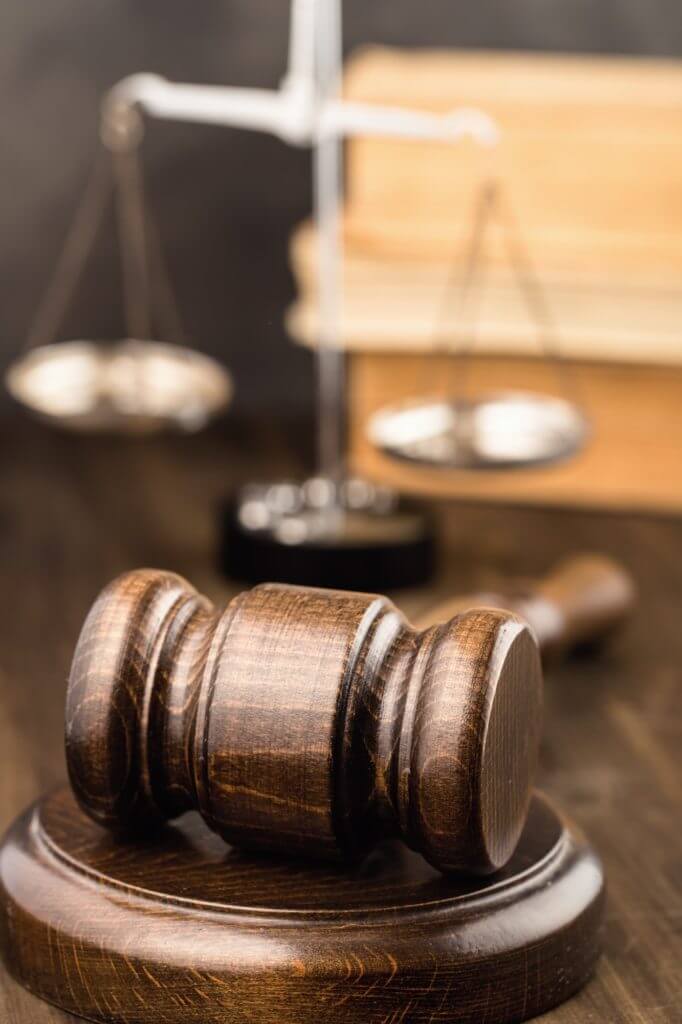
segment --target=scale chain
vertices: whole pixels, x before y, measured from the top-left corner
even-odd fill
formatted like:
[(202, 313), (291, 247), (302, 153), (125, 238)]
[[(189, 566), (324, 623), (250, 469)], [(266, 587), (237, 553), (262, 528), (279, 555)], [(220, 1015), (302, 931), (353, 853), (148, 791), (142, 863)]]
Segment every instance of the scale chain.
[(139, 138), (136, 133), (123, 138), (120, 121), (116, 126), (117, 133), (102, 131), (103, 145), (95, 159), (91, 173), (59, 254), (55, 267), (21, 349), (26, 351), (54, 343), (94, 245), (112, 192), (116, 193), (126, 328), (130, 339), (144, 340), (152, 337), (153, 308), (165, 337), (180, 346), (185, 344), (185, 330), (165, 262), (158, 230), (147, 207), (138, 156)]
[[(522, 238), (520, 229), (511, 209), (504, 199), (499, 181), (492, 178), (482, 185), (475, 207), (471, 232), (466, 251), (464, 271), (459, 289), (459, 310), (455, 319), (461, 343), (454, 347), (445, 340), (436, 349), (459, 358), (463, 367), (469, 362), (476, 342), (476, 325), (471, 323), (466, 331), (464, 313), (470, 300), (473, 283), (476, 277), (482, 278), (482, 249), (487, 225), (496, 212), (503, 232), (503, 240), (511, 269), (532, 321), (535, 325), (541, 350), (545, 359), (553, 365), (562, 392), (566, 398), (579, 404), (575, 379), (561, 351), (558, 333), (544, 290)], [(447, 282), (437, 334), (441, 334), (447, 321), (448, 298), (459, 279), (459, 261), (454, 262)], [(465, 389), (466, 377), (460, 368), (459, 393)]]
[(96, 238), (112, 188), (112, 180), (108, 155), (101, 150), (97, 157), (80, 203), (61, 249), (51, 278), (22, 347), (22, 352), (51, 344), (56, 340), (57, 331), (73, 298), (76, 286), (83, 273), (86, 261)]
[(118, 148), (112, 152), (117, 183), (117, 211), (119, 220), (121, 263), (127, 332), (130, 339), (145, 340), (151, 337), (151, 320), (149, 290), (149, 273), (143, 189), (137, 155), (135, 148)]

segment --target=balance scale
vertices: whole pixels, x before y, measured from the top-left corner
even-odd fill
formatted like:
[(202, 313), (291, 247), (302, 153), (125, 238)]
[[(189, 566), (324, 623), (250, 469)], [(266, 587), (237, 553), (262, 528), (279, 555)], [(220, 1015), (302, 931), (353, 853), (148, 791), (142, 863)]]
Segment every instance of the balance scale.
[[(464, 107), (445, 115), (341, 100), (342, 36), (340, 0), (293, 0), (287, 70), (278, 91), (173, 83), (153, 74), (134, 74), (111, 89), (102, 107), (102, 139), (113, 166), (118, 207), (128, 338), (107, 346), (83, 340), (55, 344), (56, 329), (91, 246), (107, 194), (106, 175), (96, 168), (23, 356), (7, 372), (10, 393), (45, 418), (76, 429), (151, 430), (167, 425), (195, 430), (228, 403), (233, 388), (226, 369), (183, 344), (177, 311), (145, 205), (136, 157), (142, 135), (141, 112), (152, 117), (218, 124), (270, 133), (292, 145), (311, 147), (313, 155), (314, 210), (318, 241), (317, 473), (310, 481), (253, 483), (226, 504), (223, 520), (223, 563), (229, 574), (251, 581), (278, 579), (299, 583), (376, 590), (417, 584), (430, 576), (434, 562), (433, 525), (421, 507), (367, 481), (347, 477), (345, 463), (345, 368), (340, 336), (342, 238), (340, 228), (343, 139), (367, 134), (455, 143), (468, 136), (490, 153), (500, 138), (496, 124), (483, 111)], [(368, 425), (370, 440), (388, 455), (425, 465), (472, 469), (527, 467), (568, 457), (582, 445), (587, 434), (585, 419), (574, 399), (513, 393), (472, 398), (454, 392), (446, 400), (428, 395), (379, 412)], [(485, 184), (476, 212), (461, 299), (464, 304), (478, 264), (486, 218), (498, 208), (498, 192)], [(541, 328), (549, 328), (549, 316), (522, 252), (512, 243), (510, 253), (531, 312)], [(159, 319), (175, 326), (176, 345), (152, 340), (153, 283), (156, 278)]]

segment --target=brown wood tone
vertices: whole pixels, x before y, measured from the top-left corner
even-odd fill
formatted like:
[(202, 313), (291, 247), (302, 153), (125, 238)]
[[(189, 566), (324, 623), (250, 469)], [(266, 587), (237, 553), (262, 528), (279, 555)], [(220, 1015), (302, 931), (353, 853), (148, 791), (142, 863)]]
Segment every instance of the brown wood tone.
[(624, 624), (633, 612), (635, 601), (635, 586), (631, 575), (615, 560), (599, 554), (584, 554), (563, 560), (543, 580), (505, 584), (501, 590), (460, 596), (444, 601), (420, 616), (417, 623), (423, 628), (448, 619), (473, 606), (485, 606), (511, 610), (530, 625), (545, 660), (552, 660), (576, 647), (600, 641)]
[[(639, 598), (629, 622), (588, 658), (581, 653), (554, 663), (546, 676), (544, 726), (538, 782), (587, 833), (604, 863), (608, 884), (602, 955), (593, 978), (578, 994), (542, 1017), (542, 1024), (680, 1024), (682, 1001), (682, 669), (681, 591), (682, 569), (682, 520), (671, 518), (446, 501), (437, 511), (444, 540), (438, 575), (432, 586), (393, 597), (412, 620), (455, 593), (500, 592), (502, 579), (543, 576), (552, 565), (576, 551), (601, 551), (624, 564), (636, 582)], [(107, 580), (138, 565), (164, 565), (190, 579), (217, 604), (223, 605), (236, 591), (216, 570), (215, 508), (225, 489), (250, 479), (302, 475), (306, 468), (298, 458), (311, 434), (292, 425), (231, 422), (199, 436), (138, 441), (65, 437), (19, 419), (1, 423), (0, 465), (0, 827), (4, 830), (26, 806), (63, 778), (63, 721), (66, 680), (83, 613)], [(0, 963), (0, 1020), (5, 1024), (75, 1024), (76, 1018), (30, 995)], [(292, 868), (282, 889), (291, 901), (305, 899), (305, 863)], [(101, 908), (82, 902), (80, 965), (92, 952), (83, 935)], [(336, 986), (337, 999), (351, 1002), (361, 968), (349, 957), (350, 983)], [(115, 961), (121, 966), (125, 941), (142, 941), (129, 919)], [(452, 989), (433, 1019), (442, 1024), (457, 1001)], [(259, 993), (280, 985), (276, 970), (257, 984)], [(102, 975), (100, 989), (117, 1015), (113, 988)], [(136, 978), (124, 972), (124, 993), (135, 999)], [(255, 943), (261, 941), (263, 914), (253, 916)], [(382, 849), (378, 846), (364, 865), (367, 878)], [(510, 982), (501, 975), (491, 987), (491, 997)], [(460, 885), (432, 871), (433, 884)], [(325, 900), (319, 887), (309, 899), (324, 909)], [(379, 985), (364, 1000), (366, 1009), (382, 990)], [(650, 484), (646, 472), (635, 481), (643, 491)], [(194, 821), (208, 843), (222, 845)], [(144, 929), (161, 916), (163, 912), (144, 918)], [(329, 869), (331, 895), (339, 875)], [(271, 903), (273, 890), (264, 888), (263, 903)], [(84, 878), (83, 892), (100, 892)], [(493, 1024), (482, 1006), (478, 1021)], [(418, 859), (401, 846), (401, 858)], [(232, 950), (241, 963), (248, 951)], [(159, 883), (168, 873), (157, 865)], [(257, 964), (258, 945), (249, 947)]]
[[(443, 290), (451, 285), (452, 259), (464, 261), (477, 189), (486, 174), (498, 175), (546, 291), (548, 304), (559, 326), (563, 352), (576, 360), (681, 363), (678, 326), (682, 315), (682, 61), (499, 52), (405, 50), (365, 48), (346, 66), (345, 89), (351, 99), (445, 113), (460, 105), (481, 107), (495, 118), (502, 134), (492, 162), (474, 145), (366, 136), (348, 140), (344, 215), (344, 294), (341, 335), (349, 350), (429, 352), (458, 342), (462, 312), (459, 303), (443, 304)], [(491, 226), (482, 240), (483, 273), (474, 280), (477, 351), (537, 356), (538, 335), (519, 290), (500, 231)], [(300, 297), (288, 321), (295, 337), (309, 341), (316, 338), (316, 247), (313, 233), (306, 227), (294, 235), (290, 258)]]
[(519, 848), (507, 868), (490, 880), (467, 882), (439, 874), (398, 842), (384, 842), (353, 872), (245, 854), (226, 846), (192, 813), (153, 838), (122, 846), (81, 813), (67, 789), (60, 789), (18, 821), (0, 852), (0, 878), (6, 911), (4, 945), (11, 971), (28, 988), (57, 1004), (96, 1021), (126, 1024), (223, 1024), (240, 1021), (357, 1024), (448, 1022), (454, 1024), (521, 1021), (568, 998), (590, 975), (598, 952), (603, 886), (601, 866), (582, 839), (540, 797), (535, 800)]
[[(479, 147), (397, 139), (368, 135), (349, 140), (347, 203), (349, 214), (349, 238), (365, 251), (427, 261), (448, 260), (469, 228), (462, 214), (473, 188), (492, 165), (506, 184), (539, 270), (552, 281), (588, 284), (582, 301), (597, 306), (617, 290), (627, 310), (640, 292), (658, 292), (661, 315), (648, 342), (652, 349), (675, 349), (672, 332), (662, 330), (666, 305), (679, 294), (682, 242), (682, 61), (606, 56), (367, 47), (358, 53), (345, 70), (345, 90), (352, 100), (425, 109), (445, 113), (460, 105), (481, 107), (495, 118), (502, 132), (495, 160), (487, 165)], [(610, 335), (607, 321), (583, 340), (594, 345), (600, 357)], [(625, 350), (631, 338), (622, 337), (616, 349)], [(640, 334), (640, 345), (647, 347), (646, 335)], [(633, 323), (627, 333), (642, 329)], [(576, 342), (569, 329), (567, 343)]]
[[(419, 396), (455, 394), (459, 391), (461, 365), (447, 355), (426, 356), (422, 353), (356, 352), (349, 357), (349, 407), (352, 463), (354, 471), (413, 495), (511, 503), (679, 514), (682, 509), (682, 477), (678, 469), (682, 461), (682, 370), (678, 367), (627, 366), (571, 363), (571, 376), (591, 425), (590, 441), (576, 457), (550, 467), (477, 473), (414, 466), (391, 459), (373, 447), (367, 436), (367, 423), (372, 414), (384, 406)], [(473, 395), (509, 388), (561, 395), (554, 368), (543, 360), (475, 357), (467, 363), (467, 387)]]
[(539, 735), (541, 676), (537, 648), (526, 625), (508, 611), (471, 609), (421, 632), (414, 630), (390, 601), (374, 595), (267, 584), (242, 593), (220, 612), (181, 578), (169, 572), (141, 570), (119, 577), (102, 592), (86, 619), (74, 656), (67, 699), (66, 752), (71, 784), (82, 807), (96, 822), (120, 831), (172, 817), (194, 807), (225, 840), (241, 846), (331, 858), (358, 858), (379, 838), (399, 836), (440, 870), (490, 873), (505, 865), (517, 844), (527, 813)]

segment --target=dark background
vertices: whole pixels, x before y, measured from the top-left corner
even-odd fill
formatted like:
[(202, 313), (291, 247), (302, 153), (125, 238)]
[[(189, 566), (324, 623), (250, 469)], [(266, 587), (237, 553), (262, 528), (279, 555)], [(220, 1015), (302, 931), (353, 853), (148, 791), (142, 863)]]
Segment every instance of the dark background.
[[(0, 193), (0, 364), (3, 368), (18, 350), (46, 282), (93, 156), (99, 98), (109, 85), (135, 70), (150, 70), (180, 80), (275, 87), (285, 66), (289, 4), (280, 0), (3, 0), (0, 30), (0, 126), (2, 187)], [(144, 152), (148, 184), (187, 325), (198, 347), (220, 355), (236, 374), (236, 411), (288, 413), (308, 409), (312, 395), (310, 358), (287, 343), (281, 317), (293, 291), (285, 258), (289, 229), (308, 212), (310, 201), (310, 154), (261, 135), (215, 128), (157, 122), (149, 124)], [(682, 54), (682, 15), (679, 0), (481, 0), (474, 4), (424, 0), (348, 0), (344, 5), (346, 50), (371, 41), (397, 45), (536, 49), (670, 55)], [(113, 223), (106, 224), (63, 336), (106, 337), (122, 333), (120, 294)]]

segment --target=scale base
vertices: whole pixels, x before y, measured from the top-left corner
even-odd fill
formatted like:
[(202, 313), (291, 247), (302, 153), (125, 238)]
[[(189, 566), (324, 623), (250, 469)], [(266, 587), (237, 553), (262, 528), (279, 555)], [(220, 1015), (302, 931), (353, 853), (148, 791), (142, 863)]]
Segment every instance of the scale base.
[(222, 542), (220, 562), (227, 575), (242, 582), (256, 583), (269, 581), (372, 592), (405, 588), (426, 583), (435, 571), (435, 532), (431, 515), (419, 504), (398, 498), (395, 493), (362, 480), (350, 479), (340, 488), (341, 506), (337, 512), (328, 506), (332, 485), (320, 477), (300, 483), (285, 482), (248, 486), (221, 509)]
[(543, 798), (536, 797), (519, 847), (507, 869), (490, 879), (466, 880), (442, 876), (417, 855), (394, 841), (379, 846), (355, 871), (245, 854), (225, 845), (195, 814), (188, 814), (154, 837), (121, 844), (83, 815), (66, 787), (48, 796), (15, 823), (0, 849), (1, 934), (4, 957), (16, 980), (45, 1000), (92, 1021), (125, 1024), (228, 1024), (252, 1020), (264, 1024), (377, 1024), (386, 1023), (508, 1024), (530, 1018), (564, 1001), (587, 980), (596, 962), (603, 897), (602, 869), (592, 850)]

